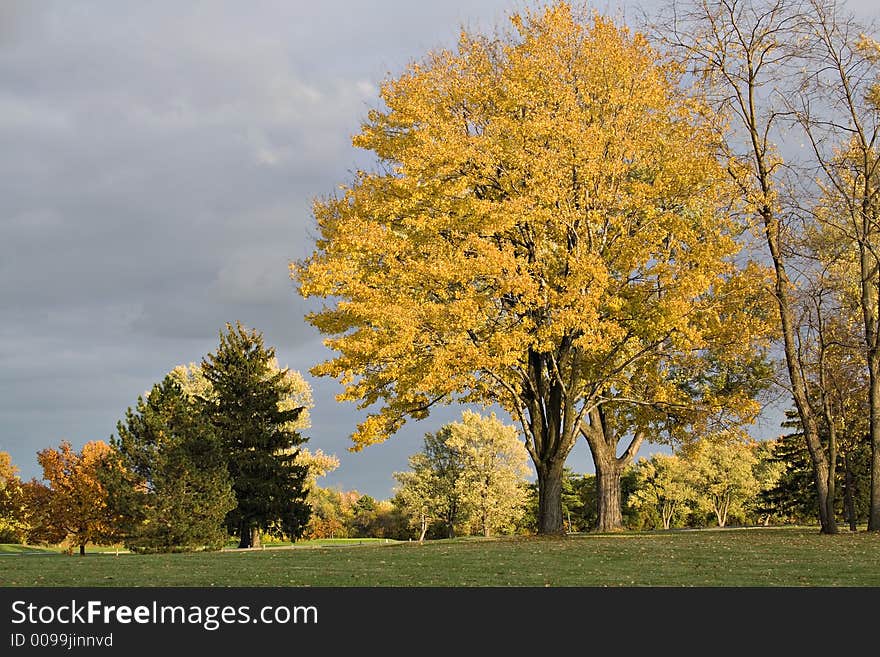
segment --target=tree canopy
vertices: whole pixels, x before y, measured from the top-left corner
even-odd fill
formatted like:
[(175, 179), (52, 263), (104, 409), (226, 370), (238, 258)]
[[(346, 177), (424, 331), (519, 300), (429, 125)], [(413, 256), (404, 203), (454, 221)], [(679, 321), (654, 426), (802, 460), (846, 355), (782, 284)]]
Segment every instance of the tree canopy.
[(419, 540), (423, 540), (431, 524), (438, 521), (443, 525), (445, 535), (451, 537), (460, 526), (470, 533), (479, 533), (485, 536), (512, 530), (523, 513), (527, 497), (528, 456), (514, 426), (504, 424), (494, 415), (484, 416), (466, 409), (460, 422), (447, 423), (438, 432), (426, 434), (423, 450), (409, 458), (411, 470), (393, 474), (398, 482), (395, 499), (419, 530)]
[[(425, 418), (433, 405), (457, 400), (501, 405), (519, 424), (538, 474), (540, 532), (562, 532), (560, 492), (564, 462), (579, 435), (587, 438), (601, 480), (600, 525), (611, 528), (620, 522), (619, 476), (651, 428), (656, 434), (700, 420), (693, 410), (715, 409), (723, 403), (746, 418), (758, 410), (725, 376), (723, 386), (710, 373), (735, 361), (754, 363), (755, 339), (769, 330), (763, 310), (763, 272), (754, 265), (735, 266), (740, 226), (730, 217), (731, 189), (723, 163), (717, 159), (717, 119), (696, 94), (683, 92), (679, 71), (652, 48), (645, 37), (605, 17), (558, 2), (544, 9), (513, 14), (510, 30), (491, 37), (462, 31), (457, 49), (433, 52), (381, 87), (385, 109), (372, 110), (353, 144), (376, 154), (377, 171), (361, 171), (339, 196), (317, 201), (314, 208), (319, 234), (314, 254), (291, 268), (302, 296), (328, 299), (326, 306), (308, 316), (337, 356), (311, 370), (318, 375), (338, 377), (345, 388), (339, 397), (371, 411), (352, 436), (355, 450), (386, 439), (409, 418)], [(628, 440), (619, 456), (618, 442)]]
[(465, 465), (462, 481), (469, 515), (469, 521), (474, 530), (487, 537), (495, 533), (510, 531), (522, 514), (526, 499), (526, 480), (531, 473), (528, 456), (519, 437), (515, 426), (504, 424), (493, 414), (487, 417), (467, 410), (462, 413), (461, 421), (447, 424), (448, 435), (446, 441), (447, 447), (461, 455)]
[(107, 490), (100, 481), (100, 472), (110, 451), (109, 445), (102, 441), (88, 441), (78, 453), (69, 442), (63, 441), (58, 448), (46, 448), (38, 452), (37, 458), (43, 472), (44, 483), (34, 480), (24, 485), (25, 496), (29, 510), (30, 540), (41, 542), (56, 543), (67, 541), (71, 547), (78, 546), (80, 554), (84, 554), (87, 543), (101, 543), (115, 538), (118, 525), (117, 520), (108, 504)]
[(675, 520), (688, 510), (688, 503), (695, 499), (695, 492), (690, 483), (686, 474), (688, 465), (681, 459), (674, 455), (655, 454), (648, 458), (642, 458), (636, 465), (636, 479), (638, 487), (627, 502), (630, 507), (637, 508), (649, 507), (659, 515), (660, 521), (664, 529), (669, 529)]
[(686, 468), (686, 482), (694, 492), (693, 498), (699, 508), (714, 514), (719, 527), (724, 527), (731, 515), (742, 514), (744, 504), (754, 498), (760, 491), (761, 484), (755, 475), (754, 468), (757, 463), (754, 443), (747, 437), (734, 432), (724, 432), (707, 436), (686, 446), (683, 451)]

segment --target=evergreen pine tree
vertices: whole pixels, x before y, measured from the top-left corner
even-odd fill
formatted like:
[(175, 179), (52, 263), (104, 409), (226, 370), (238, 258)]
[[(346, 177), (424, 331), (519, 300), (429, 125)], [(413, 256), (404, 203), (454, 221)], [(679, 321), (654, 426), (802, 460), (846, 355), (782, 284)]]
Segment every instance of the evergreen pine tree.
[(795, 522), (812, 522), (818, 520), (818, 501), (812, 464), (806, 447), (797, 414), (793, 411), (787, 411), (783, 427), (795, 430), (780, 437), (773, 443), (772, 460), (784, 464), (785, 469), (775, 486), (760, 493), (758, 509), (759, 513), (768, 513)]
[[(774, 441), (772, 460), (785, 464), (785, 470), (775, 486), (760, 493), (758, 511), (778, 516), (785, 520), (804, 523), (817, 521), (818, 515), (818, 500), (812, 464), (804, 441), (800, 423), (795, 411), (787, 411), (783, 427), (793, 429), (791, 433), (782, 436)], [(866, 436), (857, 436), (849, 440), (842, 440), (839, 446), (839, 457), (835, 467), (839, 489), (843, 492), (838, 500), (836, 510), (854, 530), (857, 523), (866, 521), (869, 508), (870, 473), (869, 468), (870, 444)], [(827, 432), (820, 423), (820, 439), (826, 440)]]
[(213, 389), (212, 398), (204, 400), (208, 414), (224, 451), (237, 504), (225, 517), (228, 531), (239, 536), (239, 547), (259, 546), (260, 532), (294, 539), (301, 537), (310, 515), (310, 509), (305, 501), (306, 467), (295, 463), (299, 445), (307, 440), (290, 427), (302, 411), (302, 407), (283, 411), (283, 402), (291, 393), (285, 369), (275, 367), (274, 348), (265, 348), (262, 335), (237, 323), (235, 327), (227, 323), (225, 333), (221, 332), (219, 346), (215, 353), (209, 354), (202, 361), (203, 372)]
[(160, 552), (222, 548), (228, 537), (224, 524), (226, 513), (236, 505), (224, 457), (213, 429), (194, 400), (188, 399), (177, 383), (167, 376), (161, 383), (155, 385), (146, 397), (139, 398), (135, 409), (129, 408), (124, 421), (117, 423), (117, 436), (111, 439), (112, 451), (101, 476), (109, 494), (109, 502), (119, 521), (127, 548), (141, 552)]

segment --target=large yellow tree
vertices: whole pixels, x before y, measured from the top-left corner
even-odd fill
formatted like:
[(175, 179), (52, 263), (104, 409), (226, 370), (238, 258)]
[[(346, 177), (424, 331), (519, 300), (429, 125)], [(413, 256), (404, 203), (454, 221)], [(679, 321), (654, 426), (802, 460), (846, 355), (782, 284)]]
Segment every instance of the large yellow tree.
[[(314, 204), (319, 236), (314, 254), (291, 267), (303, 296), (326, 299), (322, 309), (307, 316), (337, 356), (313, 368), (313, 374), (337, 377), (345, 387), (338, 399), (356, 401), (371, 412), (352, 435), (355, 450), (386, 439), (409, 418), (425, 418), (434, 404), (455, 401), (501, 404), (519, 424), (539, 481), (539, 532), (562, 532), (561, 485), (564, 462), (580, 435), (586, 438), (596, 465), (602, 530), (621, 526), (619, 477), (645, 438), (694, 422), (693, 409), (710, 409), (731, 398), (733, 376), (721, 387), (707, 369), (722, 370), (723, 361), (752, 359), (753, 337), (767, 330), (763, 317), (748, 313), (761, 296), (752, 282), (762, 276), (754, 266), (742, 273), (734, 265), (739, 227), (730, 219), (727, 174), (716, 158), (716, 119), (699, 99), (680, 90), (679, 72), (663, 61), (643, 37), (607, 18), (559, 2), (543, 9), (512, 15), (510, 31), (491, 36), (462, 32), (456, 49), (433, 52), (381, 88), (385, 108), (372, 111), (353, 143), (377, 155), (376, 171), (362, 171), (337, 195)], [(755, 407), (743, 402), (736, 408), (747, 416)]]

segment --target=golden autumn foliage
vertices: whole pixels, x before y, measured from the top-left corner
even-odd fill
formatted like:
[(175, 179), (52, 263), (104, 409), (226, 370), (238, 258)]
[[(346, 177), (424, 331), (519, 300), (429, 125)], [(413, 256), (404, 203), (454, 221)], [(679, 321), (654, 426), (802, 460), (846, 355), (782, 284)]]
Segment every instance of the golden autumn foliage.
[(304, 466), (308, 468), (307, 482), (307, 486), (310, 490), (316, 487), (316, 480), (325, 476), (339, 467), (340, 463), (339, 458), (332, 454), (325, 454), (320, 448), (313, 452), (305, 448), (300, 448), (297, 453), (296, 463)]
[[(353, 435), (354, 450), (384, 440), (410, 418), (424, 418), (434, 403), (456, 401), (501, 404), (521, 425), (541, 482), (561, 477), (562, 464), (578, 436), (604, 405), (691, 403), (693, 395), (677, 377), (696, 366), (689, 360), (712, 348), (732, 359), (751, 353), (755, 336), (768, 331), (763, 315), (747, 313), (759, 296), (765, 273), (753, 266), (740, 271), (734, 265), (739, 229), (728, 212), (732, 194), (726, 172), (717, 159), (716, 119), (699, 97), (681, 91), (678, 70), (659, 56), (643, 36), (598, 14), (581, 12), (560, 1), (547, 8), (511, 16), (511, 31), (492, 37), (462, 32), (456, 50), (431, 53), (382, 86), (383, 109), (372, 111), (353, 144), (375, 153), (380, 164), (374, 172), (362, 171), (339, 195), (314, 203), (319, 235), (314, 255), (291, 268), (302, 295), (329, 300), (308, 318), (325, 336), (336, 357), (313, 368), (313, 374), (338, 378), (346, 388), (338, 397), (372, 411)], [(620, 424), (608, 445), (633, 428)], [(744, 416), (757, 410), (741, 399)], [(629, 414), (625, 423), (649, 424)]]
[(450, 535), (460, 526), (470, 534), (481, 534), (487, 537), (495, 533), (511, 531), (523, 514), (527, 498), (528, 457), (515, 427), (501, 422), (495, 415), (485, 416), (465, 410), (460, 421), (446, 424), (435, 434), (426, 434), (423, 450), (409, 458), (410, 470), (393, 474), (398, 483), (395, 499), (409, 517), (411, 524), (419, 530), (419, 540), (423, 541), (430, 522), (442, 521)]
[[(302, 409), (296, 419), (286, 424), (286, 428), (292, 431), (299, 431), (310, 428), (311, 424), (310, 415), (310, 409), (314, 406), (311, 388), (299, 372), (285, 368), (284, 373), (285, 394), (279, 405), (279, 410), (288, 411), (298, 408)], [(212, 385), (206, 378), (201, 364), (192, 362), (188, 364), (182, 364), (175, 367), (169, 372), (169, 376), (180, 385), (186, 396), (192, 399), (213, 399), (215, 395)], [(268, 372), (270, 377), (275, 375), (281, 370), (277, 358), (272, 357), (269, 362)]]
[(10, 454), (8, 452), (0, 451), (0, 489), (5, 489), (17, 479), (19, 470), (12, 462)]
[(12, 462), (10, 454), (4, 451), (0, 451), (0, 542), (20, 542), (27, 528), (22, 485), (21, 481), (18, 475), (19, 469)]
[(47, 448), (38, 452), (37, 457), (43, 471), (43, 478), (48, 485), (33, 481), (25, 485), (34, 540), (52, 543), (67, 542), (70, 547), (79, 546), (81, 554), (88, 543), (101, 543), (112, 538), (114, 523), (107, 506), (107, 493), (97, 476), (111, 447), (102, 441), (87, 442), (79, 453), (75, 452), (69, 442), (63, 441), (58, 449)]

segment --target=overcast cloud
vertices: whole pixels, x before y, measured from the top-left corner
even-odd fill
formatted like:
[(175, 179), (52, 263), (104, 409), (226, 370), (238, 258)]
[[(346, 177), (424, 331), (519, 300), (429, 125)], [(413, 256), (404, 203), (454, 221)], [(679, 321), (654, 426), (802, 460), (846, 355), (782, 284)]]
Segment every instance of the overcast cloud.
[[(427, 421), (411, 424), (389, 442), (352, 455), (348, 436), (361, 417), (352, 404), (336, 404), (337, 382), (311, 378), (307, 369), (327, 356), (318, 336), (302, 319), (307, 309), (287, 277), (288, 263), (312, 251), (311, 199), (333, 193), (356, 167), (370, 164), (349, 142), (369, 108), (376, 106), (379, 82), (431, 48), (453, 43), (462, 24), (488, 29), (521, 3), (502, 0), (419, 2), (400, 0), (344, 1), (158, 2), (3, 0), (0, 6), (0, 432), (0, 450), (9, 451), (25, 478), (40, 475), (34, 452), (68, 439), (77, 449), (88, 440), (108, 439), (126, 408), (177, 364), (197, 360), (216, 347), (220, 327), (237, 320), (262, 331), (283, 364), (302, 372), (313, 386), (315, 401), (309, 447), (338, 455), (343, 464), (323, 482), (387, 498), (393, 485), (392, 472), (405, 469), (407, 456), (420, 448), (420, 436), (459, 416), (459, 409), (444, 409)], [(569, 463), (576, 471), (592, 471), (585, 443), (579, 444)], [(618, 12), (623, 5), (600, 2), (598, 8)]]

